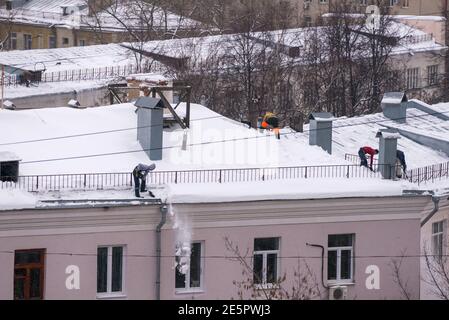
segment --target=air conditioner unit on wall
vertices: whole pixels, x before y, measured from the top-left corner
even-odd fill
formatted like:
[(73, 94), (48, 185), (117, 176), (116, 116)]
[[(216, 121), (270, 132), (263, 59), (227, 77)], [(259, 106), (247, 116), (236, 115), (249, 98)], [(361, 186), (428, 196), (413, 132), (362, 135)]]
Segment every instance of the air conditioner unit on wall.
[(347, 298), (347, 287), (343, 286), (337, 286), (329, 288), (329, 300), (346, 300)]

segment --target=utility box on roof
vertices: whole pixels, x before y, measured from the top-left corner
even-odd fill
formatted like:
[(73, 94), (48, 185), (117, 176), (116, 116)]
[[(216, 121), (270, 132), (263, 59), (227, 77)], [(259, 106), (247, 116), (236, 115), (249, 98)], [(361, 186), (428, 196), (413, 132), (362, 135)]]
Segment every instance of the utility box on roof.
[(384, 94), (381, 104), (384, 116), (390, 119), (400, 123), (405, 123), (406, 121), (408, 100), (406, 94), (402, 92), (390, 92)]
[(141, 97), (134, 103), (137, 108), (138, 122), (137, 124), (138, 128), (137, 132), (138, 134), (137, 138), (142, 147), (152, 161), (162, 160), (163, 149), (163, 113), (164, 107), (163, 103), (160, 99), (149, 97)]
[(332, 134), (334, 117), (332, 113), (312, 113), (309, 117), (310, 122), (309, 129), (309, 144), (319, 146), (330, 154), (332, 154)]
[(0, 152), (0, 181), (3, 182), (16, 182), (18, 181), (19, 171), (19, 163), (21, 160), (18, 156), (13, 153), (9, 152)]

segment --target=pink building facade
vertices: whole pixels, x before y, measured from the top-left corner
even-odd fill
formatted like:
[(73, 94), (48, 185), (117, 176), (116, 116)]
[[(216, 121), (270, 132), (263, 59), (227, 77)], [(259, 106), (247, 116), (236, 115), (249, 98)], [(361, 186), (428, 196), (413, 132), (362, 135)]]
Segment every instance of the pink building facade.
[[(117, 203), (97, 202), (88, 206), (60, 204), (41, 208), (0, 212), (0, 299), (171, 299), (239, 299), (238, 283), (251, 281), (258, 292), (276, 285), (289, 290), (295, 286), (295, 271), (301, 274), (308, 267), (310, 271), (310, 284), (319, 294), (305, 298), (329, 299), (329, 287), (341, 286), (346, 299), (404, 299), (403, 295), (392, 272), (392, 264), (402, 257), (399, 277), (407, 286), (408, 292), (413, 299), (420, 299), (420, 221), (430, 208), (432, 201), (428, 196), (397, 196), (393, 197), (342, 198), (336, 199), (256, 201), (192, 204), (173, 204), (167, 208), (161, 203)], [(188, 267), (186, 273), (177, 271), (184, 261), (175, 248), (186, 240), (191, 246), (186, 250)], [(240, 255), (252, 271), (243, 276), (245, 268), (236, 260), (238, 256), (226, 246), (226, 239), (239, 249)], [(160, 231), (161, 251), (158, 250), (158, 232), (163, 216), (167, 218)], [(251, 292), (245, 291), (242, 297), (251, 299)], [(275, 282), (286, 274), (285, 282)]]

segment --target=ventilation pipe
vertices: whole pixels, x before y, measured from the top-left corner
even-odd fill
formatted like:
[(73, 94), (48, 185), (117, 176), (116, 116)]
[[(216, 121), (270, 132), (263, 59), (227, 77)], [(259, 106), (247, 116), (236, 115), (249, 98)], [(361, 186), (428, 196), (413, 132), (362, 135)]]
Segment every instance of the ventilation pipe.
[(397, 159), (397, 149), (398, 139), (400, 139), (400, 135), (398, 131), (394, 129), (382, 129), (377, 133), (376, 137), (380, 139), (379, 142), (379, 170), (381, 174), (384, 179), (395, 179), (395, 171)]
[(160, 300), (161, 298), (161, 289), (160, 291), (161, 283), (161, 261), (162, 233), (161, 235), (162, 227), (165, 225), (167, 216), (168, 209), (167, 205), (164, 204), (160, 209), (161, 215), (161, 220), (159, 224), (156, 229), (156, 264), (156, 300)]
[(385, 93), (381, 102), (381, 106), (383, 111), (384, 116), (399, 123), (406, 123), (407, 112), (407, 108), (408, 100), (406, 94), (402, 92), (388, 92), (390, 93)]
[(312, 113), (309, 117), (310, 122), (309, 129), (309, 145), (315, 145), (319, 146), (330, 154), (332, 154), (332, 137), (333, 123), (334, 117), (332, 113)]
[(138, 122), (138, 136), (137, 138), (142, 147), (152, 161), (157, 161), (162, 160), (163, 148), (163, 103), (160, 99), (149, 97), (141, 97), (135, 102), (135, 106), (139, 109), (137, 110)]

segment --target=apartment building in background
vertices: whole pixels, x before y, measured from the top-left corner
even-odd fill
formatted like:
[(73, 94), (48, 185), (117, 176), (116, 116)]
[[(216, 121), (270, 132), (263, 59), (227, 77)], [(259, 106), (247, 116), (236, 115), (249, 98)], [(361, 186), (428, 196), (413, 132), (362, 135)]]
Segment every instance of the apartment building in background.
[(70, 0), (59, 1), (53, 0), (1, 0), (0, 5), (0, 36), (1, 50), (21, 50), (58, 48), (130, 41), (136, 41), (135, 37), (130, 36), (133, 32), (140, 33), (144, 30), (150, 30), (152, 39), (171, 38), (192, 35), (197, 31), (198, 22), (180, 16), (163, 9), (151, 7), (150, 15), (137, 8), (127, 7), (127, 1), (123, 1), (120, 7), (104, 7), (104, 2), (97, 0), (88, 0), (84, 1)]

